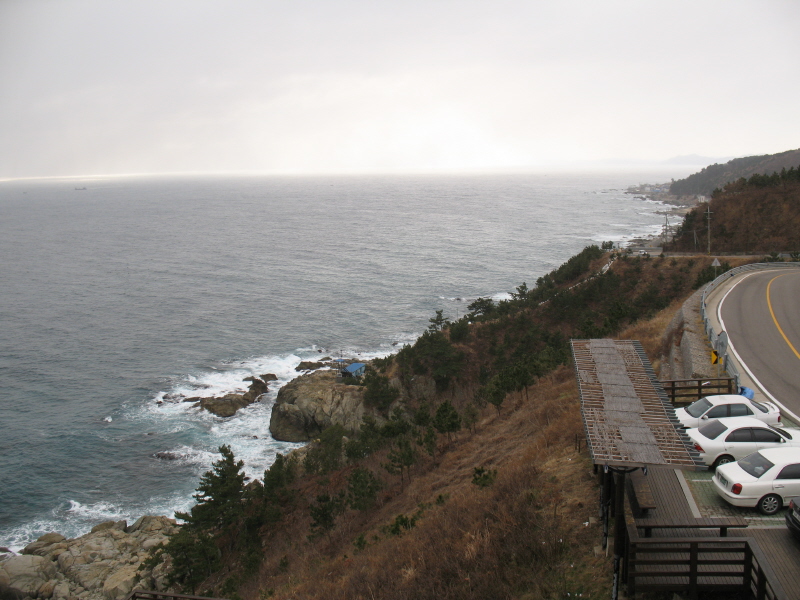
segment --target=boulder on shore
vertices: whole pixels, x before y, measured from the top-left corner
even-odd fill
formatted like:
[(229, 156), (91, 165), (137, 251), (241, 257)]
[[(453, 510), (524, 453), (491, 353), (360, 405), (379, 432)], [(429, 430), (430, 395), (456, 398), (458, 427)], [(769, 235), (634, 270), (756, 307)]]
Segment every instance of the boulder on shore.
[(295, 369), (296, 371), (315, 370), (319, 369), (326, 366), (324, 362), (306, 361), (301, 361)]
[(327, 427), (337, 424), (350, 431), (357, 431), (365, 415), (370, 414), (380, 419), (378, 413), (364, 405), (364, 387), (337, 383), (335, 371), (326, 370), (313, 372), (303, 375), (290, 382), (280, 389), (271, 415), (270, 430), (276, 440), (294, 442), (308, 441), (316, 437)]
[(140, 567), (151, 551), (179, 530), (175, 520), (158, 516), (144, 516), (128, 528), (125, 521), (109, 521), (95, 526), (90, 533), (74, 539), (67, 539), (59, 534), (49, 532), (24, 548), (21, 555), (13, 555), (0, 561), (0, 597), (9, 600), (18, 600), (24, 597), (57, 600), (77, 599), (82, 600), (121, 600), (134, 588), (166, 590), (166, 571), (162, 568), (163, 562), (152, 569)]
[(244, 380), (252, 382), (251, 383), (247, 392), (242, 397), (250, 402), (254, 402), (263, 394), (267, 393), (268, 389), (268, 385), (263, 380), (253, 377), (249, 377)]
[(243, 395), (239, 394), (227, 394), (222, 397), (203, 398), (199, 404), (200, 408), (212, 413), (220, 417), (231, 417), (241, 408), (248, 406), (252, 402), (245, 399)]
[(243, 408), (255, 402), (264, 394), (268, 391), (268, 386), (263, 380), (255, 377), (248, 377), (244, 380), (251, 382), (247, 392), (240, 394), (231, 393), (221, 397), (199, 398), (199, 407), (221, 417), (231, 417), (241, 408)]

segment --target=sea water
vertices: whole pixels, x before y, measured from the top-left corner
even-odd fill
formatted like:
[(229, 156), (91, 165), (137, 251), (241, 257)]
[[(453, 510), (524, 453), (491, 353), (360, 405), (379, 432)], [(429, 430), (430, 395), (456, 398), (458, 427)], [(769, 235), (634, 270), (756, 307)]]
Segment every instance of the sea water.
[[(660, 181), (686, 173), (615, 173), (440, 176), (235, 177), (229, 176), (120, 177), (0, 182), (0, 546), (18, 549), (50, 530), (75, 538), (100, 522), (189, 509), (199, 476), (211, 466), (220, 445), (229, 444), (251, 478), (260, 478), (276, 456), (299, 445), (272, 440), (267, 425), (278, 387), (297, 376), (300, 360), (336, 357), (367, 359), (392, 353), (421, 334), (437, 309), (454, 320), (478, 297), (504, 298), (524, 281), (529, 285), (587, 245), (658, 233), (664, 221), (663, 206), (624, 193), (628, 185)], [(246, 376), (276, 374), (266, 398), (223, 420), (180, 400), (186, 396), (214, 396), (247, 390)]]

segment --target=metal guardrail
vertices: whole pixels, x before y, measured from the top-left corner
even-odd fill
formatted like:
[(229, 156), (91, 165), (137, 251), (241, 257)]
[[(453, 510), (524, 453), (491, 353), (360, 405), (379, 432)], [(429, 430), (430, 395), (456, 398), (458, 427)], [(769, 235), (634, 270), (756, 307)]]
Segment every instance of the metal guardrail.
[[(719, 333), (715, 332), (706, 312), (706, 299), (717, 287), (731, 278), (742, 273), (769, 270), (796, 269), (800, 268), (800, 262), (770, 262), (768, 263), (755, 263), (733, 268), (713, 280), (703, 291), (701, 303), (701, 313), (705, 330), (712, 348), (716, 351), (720, 349)], [(722, 356), (724, 370), (734, 379), (737, 387), (741, 385), (739, 372), (736, 366), (730, 358), (726, 351)]]

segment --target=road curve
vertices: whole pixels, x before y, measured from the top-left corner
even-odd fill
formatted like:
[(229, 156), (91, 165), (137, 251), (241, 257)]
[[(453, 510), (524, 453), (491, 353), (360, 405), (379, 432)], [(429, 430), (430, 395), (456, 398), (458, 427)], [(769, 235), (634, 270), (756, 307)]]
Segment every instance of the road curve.
[(755, 272), (742, 277), (726, 294), (719, 304), (719, 319), (741, 364), (749, 371), (754, 381), (765, 393), (796, 415), (800, 415), (800, 271), (776, 271)]

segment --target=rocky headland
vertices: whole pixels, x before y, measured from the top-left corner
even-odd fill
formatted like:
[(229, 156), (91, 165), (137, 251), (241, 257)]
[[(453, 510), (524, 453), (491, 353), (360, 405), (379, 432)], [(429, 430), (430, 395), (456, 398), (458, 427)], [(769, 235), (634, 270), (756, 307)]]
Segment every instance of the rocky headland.
[(364, 387), (337, 382), (336, 370), (323, 370), (304, 374), (288, 383), (279, 390), (271, 415), (270, 428), (273, 438), (280, 441), (299, 442), (308, 441), (317, 437), (323, 430), (332, 425), (340, 425), (351, 431), (357, 431), (364, 416), (368, 414), (378, 417), (377, 413), (364, 404)]
[(162, 562), (152, 569), (143, 566), (151, 551), (180, 529), (175, 520), (160, 516), (143, 516), (130, 526), (124, 521), (109, 521), (95, 526), (88, 534), (70, 540), (57, 533), (48, 533), (24, 548), (19, 556), (0, 548), (0, 599), (5, 600), (22, 600), (26, 598), (61, 600), (119, 600), (136, 588), (161, 591), (167, 590), (168, 563)]
[[(46, 533), (17, 554), (0, 547), (0, 600), (42, 599), (47, 600), (121, 600), (134, 589), (168, 591), (169, 557), (154, 567), (144, 564), (152, 551), (180, 530), (175, 520), (162, 516), (143, 516), (130, 526), (124, 521), (100, 523), (85, 535), (70, 540), (57, 533)], [(357, 431), (364, 417), (371, 414), (379, 423), (385, 419), (376, 410), (366, 405), (363, 386), (343, 382), (335, 370), (323, 369), (331, 365), (305, 363), (302, 370), (324, 368), (303, 374), (280, 389), (271, 415), (270, 430), (275, 440), (297, 442), (312, 441), (324, 430), (332, 425), (340, 425), (349, 431)], [(179, 398), (169, 400), (195, 403), (199, 408), (223, 417), (232, 416), (238, 409), (260, 400), (268, 390), (267, 382), (275, 379), (274, 374), (247, 378), (251, 385), (245, 394), (230, 394), (217, 398)], [(427, 377), (418, 377), (412, 387), (415, 394), (424, 398), (434, 393), (435, 383)], [(163, 453), (162, 459), (174, 459), (169, 453)]]

